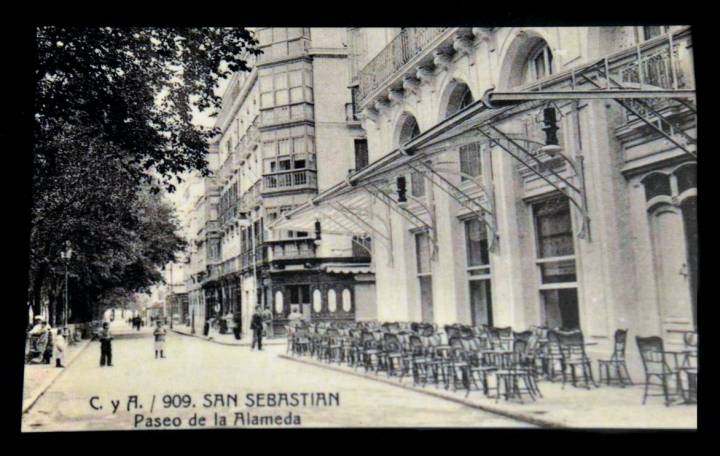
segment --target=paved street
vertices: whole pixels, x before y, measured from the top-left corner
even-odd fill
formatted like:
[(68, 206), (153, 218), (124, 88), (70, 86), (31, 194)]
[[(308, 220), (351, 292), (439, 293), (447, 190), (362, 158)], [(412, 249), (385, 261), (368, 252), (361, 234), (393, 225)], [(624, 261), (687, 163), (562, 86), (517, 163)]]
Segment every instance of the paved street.
[[(284, 352), (284, 346), (270, 346), (263, 352), (251, 352), (248, 348), (219, 345), (188, 336), (169, 333), (167, 343), (167, 359), (154, 360), (152, 337), (147, 329), (140, 333), (125, 331), (116, 335), (113, 345), (113, 367), (99, 367), (99, 343), (93, 342), (23, 417), (22, 431), (101, 430), (148, 429), (158, 423), (146, 418), (181, 418), (180, 428), (189, 427), (189, 419), (196, 413), (208, 420), (204, 427), (214, 427), (214, 414), (226, 416), (228, 427), (243, 427), (242, 421), (236, 422), (236, 412), (249, 412), (242, 418), (249, 424), (255, 416), (299, 416), (302, 426), (320, 427), (331, 426), (397, 426), (524, 427), (529, 425), (451, 402), (354, 376), (280, 359), (275, 355)], [(266, 393), (299, 393), (304, 392), (341, 393), (339, 406), (326, 407), (318, 406), (290, 407), (287, 403), (274, 407), (257, 407), (259, 399), (271, 404), (270, 398), (254, 396), (254, 407), (247, 407), (246, 394)], [(237, 394), (237, 405), (216, 403), (216, 395)], [(188, 395), (192, 399), (184, 404), (181, 396), (175, 397), (175, 407), (164, 408), (164, 402), (173, 399), (167, 394)], [(136, 394), (142, 409), (128, 409), (128, 398)], [(96, 396), (93, 406), (103, 406), (102, 410), (94, 410), (89, 401)], [(111, 400), (120, 400), (115, 414)], [(212, 400), (212, 405), (203, 399), (207, 393)], [(168, 421), (162, 428), (176, 428)], [(153, 413), (148, 413), (155, 395)]]

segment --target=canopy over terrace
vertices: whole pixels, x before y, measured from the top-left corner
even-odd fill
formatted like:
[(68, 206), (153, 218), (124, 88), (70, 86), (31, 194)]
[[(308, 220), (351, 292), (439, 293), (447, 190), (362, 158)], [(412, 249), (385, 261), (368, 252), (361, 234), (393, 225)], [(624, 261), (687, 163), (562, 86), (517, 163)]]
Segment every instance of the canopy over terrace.
[[(689, 156), (696, 160), (695, 139), (654, 110), (644, 99), (653, 98), (679, 103), (695, 114), (695, 90), (678, 76), (673, 59), (675, 49), (682, 43), (691, 42), (689, 27), (667, 36), (660, 37), (556, 74), (513, 92), (494, 93), (490, 89), (484, 97), (432, 127), (363, 169), (347, 176), (345, 180), (326, 190), (309, 202), (289, 212), (268, 227), (272, 229), (291, 229), (312, 231), (316, 221), (321, 221), (324, 233), (370, 235), (390, 247), (391, 243), (389, 211), (393, 210), (417, 227), (427, 228), (433, 238), (433, 210), (420, 204), (422, 210), (414, 212), (394, 200), (395, 177), (410, 171), (422, 174), (438, 189), (445, 192), (478, 217), (493, 234), (490, 245), (496, 244), (493, 188), (469, 176), (480, 190), (481, 196), (468, 195), (445, 177), (456, 172), (430, 159), (434, 154), (472, 142), (487, 142), (505, 151), (536, 175), (568, 198), (583, 218), (578, 236), (590, 240), (590, 218), (586, 208), (582, 157), (568, 157), (556, 151), (573, 168), (574, 174), (558, 173), (542, 164), (542, 160), (548, 157), (538, 152), (538, 144), (520, 136), (504, 132), (496, 126), (502, 120), (564, 100), (567, 113), (579, 111), (577, 100), (600, 99), (612, 100)], [(671, 63), (655, 68), (648, 68), (658, 55)], [(643, 76), (656, 75), (644, 81)]]

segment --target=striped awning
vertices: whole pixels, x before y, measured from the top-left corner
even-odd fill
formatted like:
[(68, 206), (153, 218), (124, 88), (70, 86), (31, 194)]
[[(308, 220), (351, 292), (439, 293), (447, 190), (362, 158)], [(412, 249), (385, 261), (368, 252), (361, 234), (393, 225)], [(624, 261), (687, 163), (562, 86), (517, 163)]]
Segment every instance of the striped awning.
[(346, 274), (371, 274), (375, 272), (372, 269), (369, 264), (338, 263), (328, 263), (321, 268), (327, 273)]

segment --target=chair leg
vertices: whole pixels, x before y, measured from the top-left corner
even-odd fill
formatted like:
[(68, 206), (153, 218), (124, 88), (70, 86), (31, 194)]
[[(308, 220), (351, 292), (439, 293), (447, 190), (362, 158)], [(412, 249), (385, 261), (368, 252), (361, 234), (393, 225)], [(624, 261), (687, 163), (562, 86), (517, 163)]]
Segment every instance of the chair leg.
[(630, 376), (625, 362), (623, 362), (622, 366), (627, 380), (631, 386), (634, 385), (634, 384)]
[(648, 390), (650, 382), (650, 376), (648, 375), (646, 375), (645, 387), (644, 392), (643, 400), (642, 404), (645, 405), (647, 396), (648, 394)]

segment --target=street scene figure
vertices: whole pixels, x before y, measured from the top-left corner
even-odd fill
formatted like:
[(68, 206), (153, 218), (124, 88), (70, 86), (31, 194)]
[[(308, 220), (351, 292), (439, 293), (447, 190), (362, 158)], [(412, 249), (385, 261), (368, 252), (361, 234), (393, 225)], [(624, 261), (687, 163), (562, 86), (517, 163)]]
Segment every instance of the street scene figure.
[(56, 335), (54, 339), (54, 348), (53, 355), (56, 363), (56, 367), (60, 368), (64, 367), (66, 344), (62, 329), (58, 329)]
[(163, 326), (162, 322), (159, 319), (156, 323), (156, 327), (153, 332), (154, 340), (155, 358), (165, 358), (164, 354), (165, 346), (166, 330)]
[(35, 361), (45, 364), (49, 364), (53, 354), (52, 335), (52, 330), (50, 326), (42, 317), (36, 316), (34, 325), (28, 333), (26, 361), (28, 363)]
[(262, 342), (264, 326), (261, 307), (259, 305), (255, 307), (255, 312), (252, 317), (251, 322), (250, 328), (253, 333), (253, 337), (252, 341), (251, 350), (257, 345), (259, 351), (263, 350), (262, 349)]
[(105, 366), (112, 367), (112, 341), (113, 337), (109, 328), (109, 322), (103, 322), (102, 329), (99, 336), (101, 351), (100, 365), (101, 367)]

